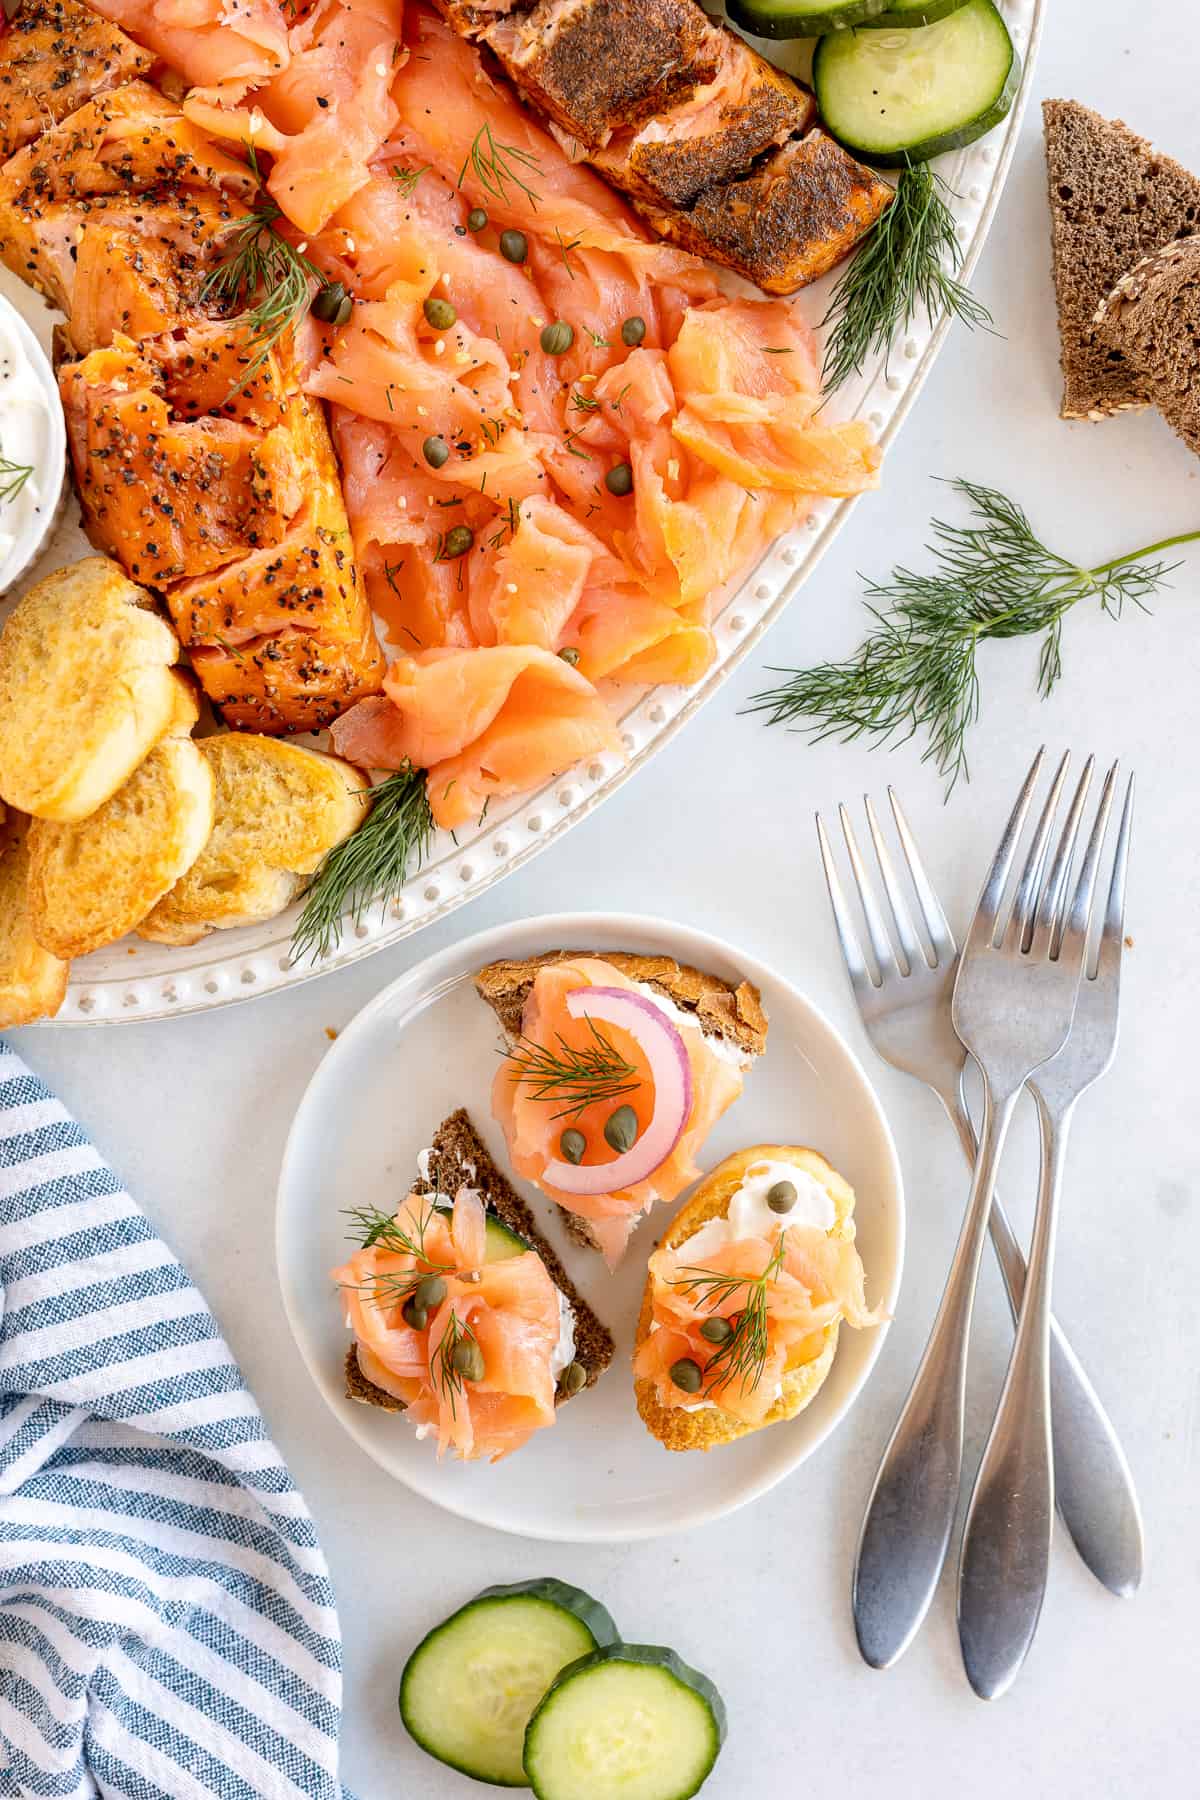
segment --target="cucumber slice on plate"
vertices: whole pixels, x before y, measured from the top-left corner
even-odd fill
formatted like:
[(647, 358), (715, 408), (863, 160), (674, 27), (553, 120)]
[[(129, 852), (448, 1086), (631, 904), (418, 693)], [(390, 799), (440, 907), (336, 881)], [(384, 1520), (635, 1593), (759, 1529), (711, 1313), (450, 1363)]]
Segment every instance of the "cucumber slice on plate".
[[(495, 1214), (487, 1212), (485, 1224), (485, 1262), (493, 1262), (516, 1256), (532, 1248), (525, 1239), (501, 1221)], [(440, 1206), (436, 1210), (449, 1217), (452, 1209)]]
[(814, 37), (855, 27), (868, 22), (888, 4), (888, 0), (727, 0), (726, 8), (729, 18), (743, 29), (761, 37), (781, 39)]
[(686, 1800), (699, 1791), (714, 1765), (725, 1734), (725, 1709), (715, 1686), (667, 1648), (616, 1643), (587, 1655), (561, 1672), (530, 1719), (525, 1738), (524, 1765), (537, 1800)]
[(399, 1696), (401, 1718), (413, 1739), (434, 1758), (477, 1780), (514, 1788), (529, 1785), (521, 1760), (528, 1719), (561, 1669), (618, 1638), (615, 1625), (605, 1608), (582, 1591), (549, 1577), (485, 1590), (428, 1634), (411, 1654), (403, 1672)]
[(1020, 80), (1020, 63), (1006, 27), (992, 0), (970, 0), (939, 21), (916, 29), (872, 30), (822, 37), (814, 57), (813, 80), (825, 126), (839, 141), (865, 160), (889, 167), (930, 158), (944, 151), (965, 146), (985, 134), (1010, 111)]
[(915, 28), (936, 22), (965, 4), (967, 0), (887, 0), (886, 9), (863, 22), (864, 26), (874, 29), (901, 28)]

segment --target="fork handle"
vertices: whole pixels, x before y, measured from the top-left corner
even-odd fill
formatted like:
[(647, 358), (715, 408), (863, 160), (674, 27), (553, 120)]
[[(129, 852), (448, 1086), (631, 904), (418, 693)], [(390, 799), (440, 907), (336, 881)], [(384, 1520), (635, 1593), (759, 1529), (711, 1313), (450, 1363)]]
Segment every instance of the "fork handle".
[(958, 1502), (961, 1472), (966, 1361), (973, 1300), (999, 1158), (1018, 1093), (994, 1098), (985, 1082), (984, 1114), (969, 1200), (942, 1301), (911, 1388), (876, 1475), (857, 1550), (852, 1595), (858, 1645), (865, 1661), (875, 1668), (887, 1668), (903, 1653), (919, 1628), (935, 1592), (948, 1549)]
[(1035, 1636), (1048, 1578), (1055, 1500), (1049, 1368), (1052, 1275), (1060, 1198), (1073, 1104), (1054, 1116), (1036, 1091), (1043, 1146), (1039, 1191), (1027, 1276), (1008, 1370), (967, 1511), (959, 1567), (958, 1624), (965, 1669), (974, 1691), (989, 1700), (1005, 1692), (1019, 1671)]
[[(1132, 1473), (1110, 1418), (1057, 1320), (1051, 1314), (1049, 1356), (1055, 1492), (1058, 1511), (1086, 1568), (1113, 1594), (1127, 1598), (1138, 1590), (1144, 1569), (1144, 1545), (1141, 1518)], [(1026, 1261), (998, 1197), (994, 1195), (989, 1227), (1015, 1322), (1020, 1312), (1026, 1279)], [(960, 1095), (941, 1096), (969, 1161), (974, 1161), (977, 1134)]]

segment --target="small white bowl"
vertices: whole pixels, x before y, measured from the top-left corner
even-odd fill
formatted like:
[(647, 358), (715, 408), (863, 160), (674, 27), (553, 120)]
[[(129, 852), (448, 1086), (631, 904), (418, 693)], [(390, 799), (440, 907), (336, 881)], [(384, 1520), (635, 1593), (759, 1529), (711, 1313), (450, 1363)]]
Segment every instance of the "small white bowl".
[(61, 512), (66, 486), (66, 438), (62, 403), (51, 363), (20, 310), (0, 294), (0, 333), (10, 338), (46, 398), (46, 411), (40, 423), (33, 457), (35, 472), (23, 493), (28, 493), (37, 486), (37, 509), (30, 508), (10, 546), (4, 546), (12, 523), (7, 506), (0, 502), (0, 598), (16, 586), (42, 552)]
[(674, 1208), (656, 1209), (634, 1234), (623, 1264), (610, 1276), (599, 1255), (571, 1244), (545, 1198), (521, 1189), (588, 1300), (613, 1332), (618, 1353), (597, 1387), (563, 1409), (556, 1424), (496, 1467), (443, 1460), (396, 1416), (346, 1400), (341, 1372), (349, 1340), (329, 1272), (347, 1257), (344, 1210), (367, 1204), (392, 1210), (409, 1190), (417, 1154), (446, 1115), (464, 1105), (502, 1168), (508, 1167), (501, 1137), (490, 1116), (490, 1088), (497, 1065), (498, 1028), (470, 979), (485, 962), (556, 948), (658, 952), (760, 987), (771, 1023), (767, 1051), (748, 1075), (744, 1091), (703, 1147), (704, 1167), (759, 1141), (808, 1144), (821, 1149), (857, 1190), (856, 1220), (869, 1300), (894, 1310), (903, 1259), (904, 1219), (900, 1169), (889, 1127), (860, 1064), (830, 1024), (785, 977), (720, 940), (668, 922), (637, 916), (575, 913), (518, 922), (474, 937), (422, 963), (376, 996), (338, 1036), (309, 1085), (291, 1129), (281, 1173), (277, 1209), (277, 1259), (284, 1303), (299, 1350), (325, 1399), (347, 1431), (380, 1466), (432, 1502), (461, 1517), (504, 1531), (545, 1540), (611, 1542), (648, 1538), (710, 1521), (763, 1494), (802, 1463), (846, 1415), (876, 1360), (887, 1328), (841, 1332), (833, 1370), (811, 1406), (795, 1418), (708, 1454), (671, 1454), (648, 1434), (635, 1410), (630, 1356), (648, 1256)]

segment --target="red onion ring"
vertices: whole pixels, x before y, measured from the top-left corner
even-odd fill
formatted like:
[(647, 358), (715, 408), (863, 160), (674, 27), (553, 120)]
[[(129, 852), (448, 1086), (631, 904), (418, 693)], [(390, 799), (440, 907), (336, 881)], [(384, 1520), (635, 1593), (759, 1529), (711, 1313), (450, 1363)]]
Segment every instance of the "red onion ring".
[(686, 1126), (692, 1107), (692, 1069), (686, 1046), (674, 1023), (655, 1002), (627, 988), (593, 986), (570, 990), (564, 999), (570, 1016), (608, 1022), (630, 1033), (646, 1056), (655, 1089), (654, 1115), (631, 1149), (604, 1163), (575, 1165), (559, 1159), (549, 1161), (541, 1179), (545, 1184), (569, 1194), (592, 1195), (620, 1192), (648, 1178), (670, 1156)]

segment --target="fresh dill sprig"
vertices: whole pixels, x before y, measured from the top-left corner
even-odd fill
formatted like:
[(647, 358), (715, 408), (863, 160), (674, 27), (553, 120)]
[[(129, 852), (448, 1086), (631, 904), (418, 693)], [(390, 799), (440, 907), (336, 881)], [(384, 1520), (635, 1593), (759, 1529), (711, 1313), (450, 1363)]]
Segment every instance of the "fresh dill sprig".
[(422, 176), (429, 171), (431, 165), (427, 164), (415, 169), (405, 169), (398, 167), (393, 167), (391, 173), (401, 193), (402, 197), (407, 198), (411, 195)]
[(592, 1041), (580, 1049), (570, 1045), (557, 1033), (557, 1048), (523, 1037), (503, 1053), (512, 1066), (509, 1073), (514, 1084), (526, 1086), (532, 1099), (548, 1103), (564, 1102), (550, 1119), (577, 1118), (591, 1103), (613, 1100), (636, 1090), (639, 1084), (637, 1067), (627, 1061), (591, 1018), (587, 1019)]
[[(238, 307), (249, 329), (249, 346), (254, 354), (227, 399), (242, 391), (260, 372), (275, 345), (304, 318), (311, 300), (310, 281), (323, 282), (322, 272), (274, 228), (281, 209), (263, 192), (256, 207), (227, 234), (223, 259), (206, 274), (199, 288), (199, 303), (215, 305), (227, 316)], [(253, 146), (246, 145), (249, 165), (256, 179), (261, 180)]]
[(377, 901), (382, 908), (399, 891), (412, 867), (419, 868), (428, 851), (434, 829), (423, 772), (408, 766), (394, 772), (371, 791), (371, 812), (359, 829), (332, 849), (320, 865), (309, 888), (290, 948), (293, 962), (310, 955), (314, 961), (327, 956), (340, 940), (346, 913), (357, 927), (370, 904)]
[(11, 460), (0, 451), (0, 503), (8, 503), (18, 496), (34, 472), (35, 465), (22, 465)]
[(398, 1254), (407, 1254), (428, 1262), (425, 1239), (436, 1213), (436, 1207), (431, 1203), (418, 1215), (410, 1230), (400, 1224), (395, 1216), (369, 1206), (346, 1209), (345, 1216), (353, 1222), (348, 1234), (361, 1248), (381, 1247)]
[(479, 1349), (478, 1340), (469, 1322), (463, 1320), (451, 1309), (446, 1327), (430, 1360), (430, 1375), (449, 1403), (452, 1418), (456, 1418), (456, 1403), (463, 1390), (465, 1375), (456, 1364), (455, 1353), (464, 1345), (474, 1345), (482, 1362), (482, 1353)]
[(991, 313), (956, 277), (963, 258), (952, 214), (944, 196), (945, 183), (925, 162), (906, 167), (900, 175), (893, 200), (838, 281), (823, 323), (830, 328), (823, 368), (824, 388), (830, 393), (861, 369), (870, 353), (881, 348), (887, 355), (897, 335), (909, 326), (920, 307), (931, 324), (944, 312), (959, 318), (971, 328), (991, 326)]
[(700, 1267), (685, 1266), (669, 1283), (713, 1315), (731, 1301), (739, 1302), (739, 1310), (727, 1319), (732, 1329), (729, 1337), (716, 1346), (703, 1371), (705, 1397), (737, 1380), (743, 1394), (756, 1388), (761, 1381), (769, 1352), (769, 1312), (767, 1291), (782, 1267), (786, 1251), (786, 1230), (781, 1230), (773, 1250), (761, 1274), (756, 1277), (734, 1276)]
[(490, 124), (484, 123), (477, 132), (459, 173), (457, 185), (461, 190), (469, 168), (485, 191), (504, 204), (510, 204), (508, 189), (510, 184), (527, 197), (532, 210), (536, 210), (539, 196), (524, 178), (527, 173), (541, 173), (541, 164), (532, 153), (517, 146), (495, 141)]
[(1169, 537), (1087, 569), (1042, 544), (1022, 507), (995, 490), (959, 478), (948, 485), (970, 502), (973, 523), (953, 524), (934, 518), (929, 551), (935, 566), (925, 575), (898, 566), (884, 583), (869, 582), (865, 594), (874, 623), (853, 658), (804, 670), (773, 669), (787, 680), (752, 697), (748, 711), (765, 713), (770, 724), (804, 721), (812, 739), (849, 741), (865, 735), (879, 744), (907, 740), (920, 730), (929, 739), (923, 760), (932, 761), (951, 786), (968, 774), (965, 740), (981, 709), (976, 653), (984, 640), (1042, 635), (1037, 691), (1045, 699), (1062, 675), (1062, 631), (1064, 616), (1081, 600), (1096, 600), (1107, 616), (1119, 618), (1126, 603), (1141, 608), (1177, 565), (1160, 560), (1161, 553), (1200, 539), (1200, 530)]

